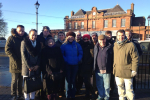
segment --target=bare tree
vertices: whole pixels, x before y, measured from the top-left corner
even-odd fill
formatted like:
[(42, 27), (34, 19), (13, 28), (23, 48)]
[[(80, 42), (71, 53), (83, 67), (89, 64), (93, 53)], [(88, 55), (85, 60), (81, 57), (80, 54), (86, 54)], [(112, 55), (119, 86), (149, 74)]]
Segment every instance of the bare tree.
[(0, 35), (1, 37), (5, 37), (7, 33), (7, 24), (2, 17), (2, 13), (1, 9), (2, 7), (2, 3), (0, 3)]

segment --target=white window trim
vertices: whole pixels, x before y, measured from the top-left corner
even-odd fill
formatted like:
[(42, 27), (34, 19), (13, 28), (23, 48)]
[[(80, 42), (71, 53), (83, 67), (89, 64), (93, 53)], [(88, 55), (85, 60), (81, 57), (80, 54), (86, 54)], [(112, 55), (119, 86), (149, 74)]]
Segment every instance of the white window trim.
[(69, 29), (71, 29), (71, 25), (72, 26), (70, 22), (69, 24)]
[(94, 27), (93, 27), (93, 22), (94, 22), (94, 24), (95, 24), (95, 21), (92, 21), (92, 28), (95, 29), (95, 25), (94, 25)]
[[(108, 28), (108, 20), (104, 20), (104, 28)], [(107, 21), (107, 26), (105, 26), (105, 21)]]
[[(113, 19), (112, 22), (112, 27), (117, 27), (116, 26), (117, 21), (116, 20), (117, 19)], [(115, 26), (113, 24), (113, 20), (115, 20), (116, 21), (115, 24)]]
[(78, 27), (78, 23), (76, 21), (74, 24), (74, 29), (77, 29)]
[[(81, 22), (81, 29), (84, 29), (84, 22)], [(83, 23), (83, 25), (82, 24)], [(83, 27), (82, 27), (83, 26)]]
[[(122, 18), (121, 21), (121, 27), (126, 27), (124, 26), (126, 25), (122, 26)], [(125, 24), (126, 24), (126, 20), (127, 19), (123, 18), (125, 20), (124, 23)]]

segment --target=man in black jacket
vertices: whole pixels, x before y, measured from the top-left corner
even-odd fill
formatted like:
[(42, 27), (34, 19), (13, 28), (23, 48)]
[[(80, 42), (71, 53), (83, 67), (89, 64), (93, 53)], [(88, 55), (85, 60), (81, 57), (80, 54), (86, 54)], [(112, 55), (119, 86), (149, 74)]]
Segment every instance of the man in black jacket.
[(57, 47), (60, 47), (63, 43), (65, 40), (65, 33), (61, 31), (58, 33), (58, 39), (55, 44)]
[[(58, 33), (58, 39), (55, 43), (55, 46), (60, 48), (63, 43), (65, 40), (65, 33), (61, 31)], [(64, 90), (65, 84), (65, 76), (64, 73), (60, 84), (59, 85), (59, 93), (60, 91), (59, 97), (64, 97), (65, 96), (64, 92), (65, 88)], [(64, 67), (64, 66), (63, 65), (63, 67)]]
[(40, 35), (37, 36), (37, 40), (40, 41), (42, 49), (43, 48), (47, 45), (45, 45), (46, 38), (51, 37), (52, 37), (50, 34), (50, 28), (48, 26), (44, 26), (42, 32), (41, 31)]
[[(80, 74), (82, 62), (80, 62), (79, 65), (79, 67), (76, 79), (76, 91), (77, 89), (76, 94), (81, 94), (83, 93), (79, 90), (82, 88), (83, 82), (83, 78)], [(80, 44), (82, 48), (83, 43), (82, 36), (81, 37), (81, 33), (82, 32), (78, 31), (76, 33), (76, 42)]]
[[(133, 40), (132, 35), (132, 33), (130, 29), (126, 29), (125, 32), (125, 34), (128, 40), (129, 41), (133, 42), (136, 47), (138, 51), (139, 56), (141, 56), (143, 52), (141, 48), (139, 43), (137, 42), (139, 41)], [(136, 80), (134, 76), (133, 78), (133, 89), (135, 92), (136, 88)]]
[(113, 67), (113, 46), (109, 43), (106, 42), (106, 38), (105, 35), (102, 35), (98, 36), (98, 41), (94, 48), (94, 68), (96, 79), (96, 84), (98, 91), (99, 95), (98, 93), (98, 98), (96, 99), (100, 100), (105, 99), (105, 100), (109, 100), (110, 84), (111, 74)]
[[(9, 37), (7, 40), (5, 47), (5, 53), (8, 55), (9, 59), (9, 70), (12, 75), (11, 88), (11, 90), (12, 100), (20, 99), (24, 98), (21, 96), (23, 95), (22, 92), (22, 86), (23, 78), (21, 74), (22, 68), (21, 57), (21, 53), (20, 49), (21, 43), (23, 39), (23, 38), (27, 36), (27, 33), (25, 33), (24, 28), (24, 26), (22, 25), (18, 25), (16, 29), (12, 29), (11, 32), (12, 35), (10, 36)], [(17, 93), (18, 90), (18, 95)]]

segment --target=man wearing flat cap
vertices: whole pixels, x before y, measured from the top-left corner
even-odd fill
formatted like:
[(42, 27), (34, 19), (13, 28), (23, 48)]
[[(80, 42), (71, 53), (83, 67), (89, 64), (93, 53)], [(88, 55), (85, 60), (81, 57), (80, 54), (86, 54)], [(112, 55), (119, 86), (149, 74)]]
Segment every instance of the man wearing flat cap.
[(94, 68), (96, 79), (96, 84), (98, 91), (98, 96), (97, 100), (109, 100), (110, 84), (111, 74), (113, 66), (113, 48), (112, 44), (111, 44), (107, 42), (106, 41), (106, 36), (104, 35), (99, 35), (98, 37), (98, 41), (95, 46), (94, 49)]

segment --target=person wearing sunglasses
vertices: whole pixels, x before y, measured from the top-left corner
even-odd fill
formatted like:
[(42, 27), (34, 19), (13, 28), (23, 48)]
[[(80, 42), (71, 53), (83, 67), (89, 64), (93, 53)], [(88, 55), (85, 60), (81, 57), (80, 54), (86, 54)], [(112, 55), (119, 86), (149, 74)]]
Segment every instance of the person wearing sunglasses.
[[(84, 34), (83, 37), (83, 44), (82, 46), (83, 52), (82, 65), (80, 69), (82, 70), (80, 70), (80, 74), (83, 78), (83, 81), (85, 85), (86, 90), (86, 94), (85, 97), (88, 98), (94, 99), (96, 97), (95, 94), (94, 88), (92, 86), (90, 80), (92, 76), (93, 62), (94, 61), (93, 54), (93, 50), (94, 46), (91, 42), (90, 39), (90, 35), (88, 34)], [(93, 96), (90, 96), (90, 92), (92, 95)]]

